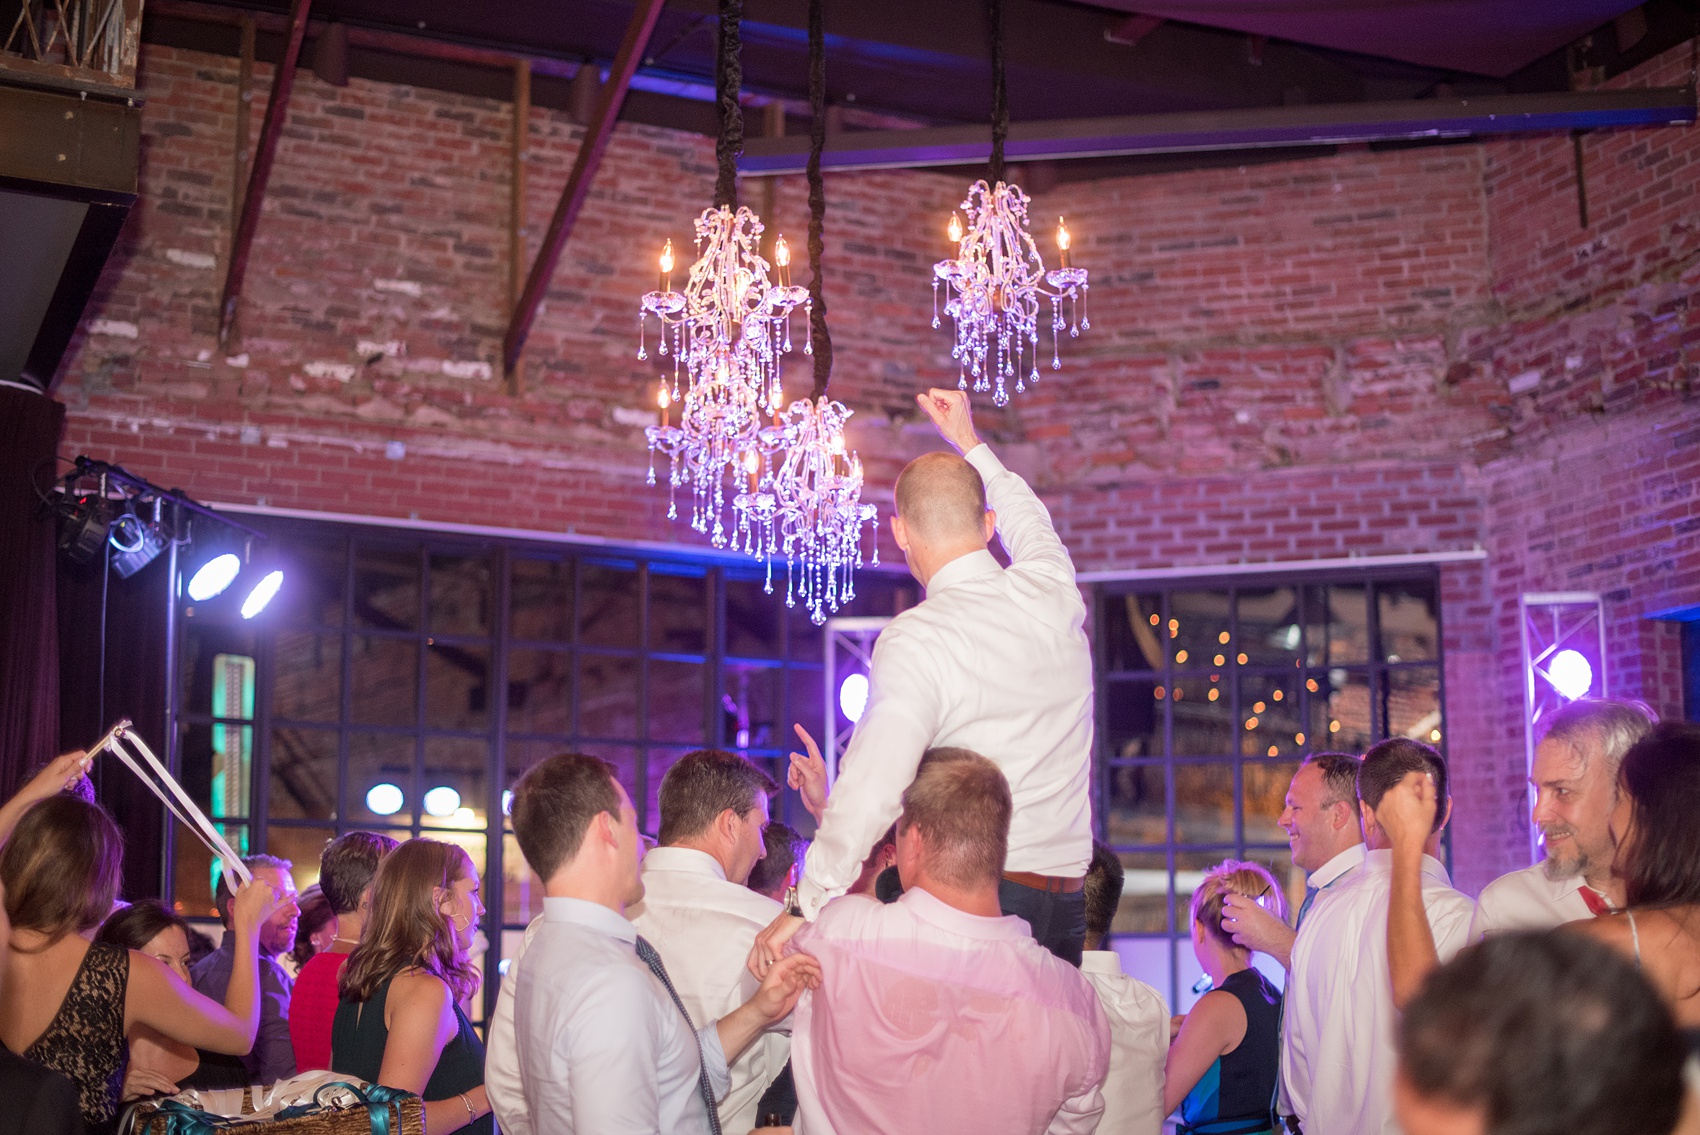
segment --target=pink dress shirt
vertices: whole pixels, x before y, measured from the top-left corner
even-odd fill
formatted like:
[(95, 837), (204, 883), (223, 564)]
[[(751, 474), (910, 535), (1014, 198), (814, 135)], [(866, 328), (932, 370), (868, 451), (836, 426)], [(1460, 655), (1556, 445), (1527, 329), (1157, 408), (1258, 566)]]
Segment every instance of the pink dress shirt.
[(793, 1018), (792, 1066), (799, 1103), (796, 1125), (799, 1135), (858, 1135), (891, 1131), (968, 1132), (983, 1135), (1093, 1132), (1105, 1105), (1100, 1090), (1111, 1055), (1109, 1024), (1093, 988), (1081, 973), (1033, 942), (1026, 922), (1016, 917), (983, 917), (962, 912), (918, 888), (889, 906), (859, 895), (834, 900), (792, 939), (792, 947), (818, 958), (824, 976), (821, 989), (803, 994)]

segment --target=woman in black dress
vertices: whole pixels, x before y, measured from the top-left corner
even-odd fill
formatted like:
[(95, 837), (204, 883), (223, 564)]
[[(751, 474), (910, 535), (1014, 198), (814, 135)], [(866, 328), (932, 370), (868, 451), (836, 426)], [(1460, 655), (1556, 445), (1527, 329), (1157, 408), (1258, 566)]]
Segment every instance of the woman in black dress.
[(484, 1048), (460, 1004), (476, 990), (480, 975), (468, 956), (483, 913), (478, 874), (466, 853), (452, 844), (421, 838), (404, 842), (384, 859), (373, 882), (370, 922), (339, 977), (340, 1002), (332, 1024), (332, 1070), (419, 1095), (425, 1100), (425, 1127), (432, 1133), (460, 1131), (486, 1135), (494, 1129), (484, 1087)]
[(1229, 893), (1252, 897), (1284, 921), (1286, 901), (1273, 876), (1260, 864), (1229, 860), (1207, 871), (1191, 903), (1193, 948), (1202, 968), (1212, 977), (1214, 988), (1199, 999), (1175, 1037), (1165, 1067), (1165, 1108), (1179, 1111), (1182, 1122), (1176, 1131), (1188, 1135), (1267, 1135), (1275, 1126), (1271, 1108), (1278, 1070), (1281, 993), (1250, 963), (1250, 950), (1237, 944), (1221, 929), (1223, 900)]

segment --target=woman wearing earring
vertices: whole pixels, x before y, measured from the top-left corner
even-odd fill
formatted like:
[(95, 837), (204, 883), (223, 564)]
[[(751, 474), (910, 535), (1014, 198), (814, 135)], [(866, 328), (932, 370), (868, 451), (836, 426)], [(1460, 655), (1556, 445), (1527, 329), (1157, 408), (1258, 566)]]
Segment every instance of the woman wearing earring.
[(1214, 984), (1186, 1017), (1171, 1046), (1165, 1066), (1164, 1105), (1167, 1113), (1179, 1107), (1181, 1124), (1176, 1131), (1185, 1135), (1269, 1135), (1275, 1122), (1271, 1109), (1277, 1077), (1281, 994), (1250, 962), (1250, 950), (1237, 944), (1221, 929), (1224, 898), (1233, 893), (1254, 899), (1279, 918), (1286, 919), (1286, 902), (1272, 874), (1260, 864), (1230, 860), (1206, 871), (1191, 901), (1192, 933), (1195, 955)]
[(425, 1128), (432, 1133), (459, 1131), (487, 1135), (493, 1127), (483, 1081), (484, 1047), (460, 1005), (477, 987), (479, 976), (468, 955), (483, 912), (477, 871), (464, 851), (453, 845), (424, 838), (405, 841), (382, 861), (373, 884), (370, 918), (360, 944), (351, 952), (339, 978), (340, 1001), (332, 1025), (331, 1068), (364, 1080), (415, 1093), (425, 1099)]

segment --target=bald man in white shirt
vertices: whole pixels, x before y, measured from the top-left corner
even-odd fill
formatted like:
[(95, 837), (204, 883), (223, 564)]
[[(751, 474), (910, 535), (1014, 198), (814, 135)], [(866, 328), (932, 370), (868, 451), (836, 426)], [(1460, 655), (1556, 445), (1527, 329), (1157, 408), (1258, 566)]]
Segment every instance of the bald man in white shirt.
[[(898, 480), (892, 532), (927, 597), (895, 618), (879, 635), (873, 652), (868, 702), (842, 763), (792, 903), (758, 938), (749, 958), (752, 973), (776, 963), (789, 936), (853, 883), (876, 838), (893, 824), (924, 752), (931, 747), (964, 747), (997, 763), (1011, 786), (1015, 808), (1000, 896), (1004, 912), (1024, 918), (1039, 943), (1078, 967), (1085, 938), (1083, 882), (1091, 856), (1090, 762), (1093, 742), (1093, 676), (1084, 605), (1069, 556), (1044, 506), (1021, 478), (1006, 469), (974, 431), (966, 393), (934, 388), (917, 401), (956, 453), (934, 452), (911, 461)], [(1002, 568), (987, 548), (994, 531), (1010, 556), (1010, 567)], [(825, 785), (802, 785), (818, 809)]]

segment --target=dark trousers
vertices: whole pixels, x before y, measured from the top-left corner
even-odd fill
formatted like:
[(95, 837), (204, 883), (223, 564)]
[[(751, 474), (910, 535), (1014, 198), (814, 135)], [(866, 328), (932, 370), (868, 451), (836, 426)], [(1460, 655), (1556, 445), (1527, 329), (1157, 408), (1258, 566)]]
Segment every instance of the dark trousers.
[(1081, 964), (1085, 937), (1085, 900), (1083, 891), (1068, 893), (1049, 892), (1003, 878), (999, 886), (1000, 907), (1005, 915), (1015, 915), (1027, 921), (1036, 941), (1058, 957), (1077, 967)]

